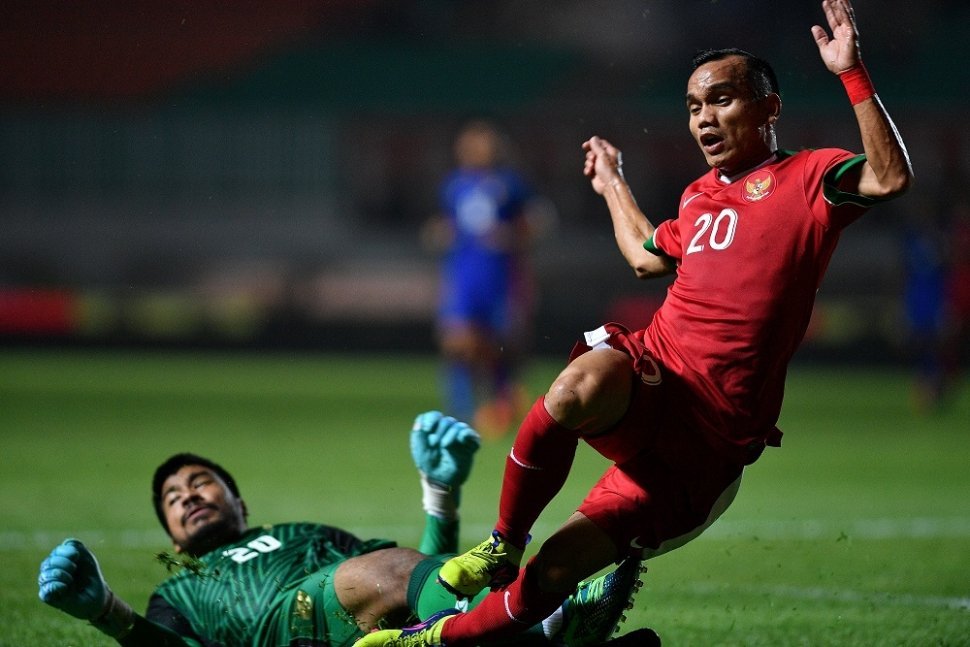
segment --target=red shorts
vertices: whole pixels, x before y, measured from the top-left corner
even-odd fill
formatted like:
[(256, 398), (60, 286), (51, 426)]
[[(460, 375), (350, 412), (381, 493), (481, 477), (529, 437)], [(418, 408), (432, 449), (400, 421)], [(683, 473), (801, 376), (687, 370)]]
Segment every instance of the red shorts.
[[(607, 325), (611, 334), (607, 345), (630, 355), (633, 374), (633, 391), (630, 405), (624, 417), (610, 430), (593, 438), (584, 438), (589, 445), (615, 462), (592, 489), (578, 510), (611, 536), (622, 553), (642, 557), (651, 557), (681, 545), (701, 532), (726, 509), (737, 490), (744, 463), (710, 443), (696, 426), (685, 419), (685, 412), (690, 411), (690, 394), (671, 376), (667, 376), (640, 339), (621, 328)], [(588, 346), (579, 345), (573, 356), (589, 350)]]

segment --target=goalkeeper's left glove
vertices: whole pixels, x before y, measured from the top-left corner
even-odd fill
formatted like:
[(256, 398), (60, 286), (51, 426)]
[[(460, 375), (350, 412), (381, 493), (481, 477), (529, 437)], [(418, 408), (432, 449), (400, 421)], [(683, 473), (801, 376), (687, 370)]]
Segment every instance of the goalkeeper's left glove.
[(96, 558), (78, 539), (67, 539), (55, 548), (41, 564), (38, 578), (39, 596), (42, 601), (77, 618), (90, 621), (95, 627), (112, 637), (120, 637), (129, 632), (134, 621), (134, 613), (129, 605), (115, 596), (106, 583)]

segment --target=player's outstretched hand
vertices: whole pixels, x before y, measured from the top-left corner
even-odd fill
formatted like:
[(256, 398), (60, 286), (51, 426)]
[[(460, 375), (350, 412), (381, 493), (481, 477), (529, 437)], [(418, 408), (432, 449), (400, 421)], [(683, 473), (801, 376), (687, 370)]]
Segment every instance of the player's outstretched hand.
[(467, 424), (445, 415), (438, 411), (429, 411), (416, 416), (410, 437), (410, 446), (413, 459), (417, 469), (430, 480), (452, 488), (457, 488), (466, 481), (472, 466), (474, 453), (479, 449), (481, 442), (479, 434)]
[(848, 0), (823, 0), (822, 7), (831, 32), (831, 37), (820, 25), (814, 25), (811, 31), (823, 61), (828, 69), (835, 74), (843, 72), (859, 64), (860, 58), (858, 42), (859, 36), (853, 8)]
[(38, 580), (39, 596), (42, 601), (79, 619), (92, 620), (100, 617), (109, 602), (109, 591), (95, 556), (77, 539), (67, 539), (55, 548), (41, 564)]
[(581, 146), (585, 152), (584, 175), (590, 179), (594, 190), (598, 194), (603, 195), (606, 187), (616, 180), (623, 181), (622, 162), (622, 153), (606, 140), (594, 135)]

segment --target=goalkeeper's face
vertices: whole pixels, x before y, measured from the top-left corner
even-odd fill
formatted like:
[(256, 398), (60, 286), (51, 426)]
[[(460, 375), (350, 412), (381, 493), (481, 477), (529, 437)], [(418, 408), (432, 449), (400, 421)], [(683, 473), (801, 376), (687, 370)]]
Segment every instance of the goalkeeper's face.
[(232, 492), (222, 479), (210, 469), (199, 465), (185, 465), (166, 479), (162, 487), (162, 510), (165, 516), (168, 531), (173, 541), (176, 552), (182, 552), (192, 555), (202, 555), (238, 538), (246, 529), (246, 508), (244, 502)]

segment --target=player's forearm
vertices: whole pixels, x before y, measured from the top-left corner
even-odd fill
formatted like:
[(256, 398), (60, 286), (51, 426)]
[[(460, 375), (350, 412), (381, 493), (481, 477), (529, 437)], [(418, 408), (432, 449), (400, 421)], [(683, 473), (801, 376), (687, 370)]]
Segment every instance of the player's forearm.
[(859, 194), (874, 198), (887, 199), (901, 194), (909, 188), (913, 176), (911, 164), (908, 153), (900, 135), (877, 95), (853, 105), (859, 126), (863, 147), (867, 160), (859, 180)]
[(113, 638), (120, 644), (126, 647), (192, 647), (193, 643), (186, 642), (172, 630), (150, 621), (133, 611), (130, 605), (109, 590), (107, 603), (103, 612), (97, 617), (90, 621), (93, 626), (103, 633)]
[(139, 615), (135, 615), (133, 624), (130, 630), (125, 636), (116, 638), (117, 642), (124, 647), (198, 647), (198, 643), (184, 639), (173, 631), (148, 620)]
[(654, 233), (655, 227), (639, 208), (626, 182), (617, 176), (608, 184), (603, 192), (612, 220), (616, 242), (621, 253), (639, 278), (649, 278), (669, 274), (671, 270), (668, 260), (663, 257), (652, 254), (644, 249), (643, 245)]
[(106, 594), (103, 609), (95, 616), (90, 618), (90, 623), (101, 632), (115, 639), (121, 639), (128, 635), (134, 626), (137, 615), (128, 603), (116, 595), (105, 585)]

